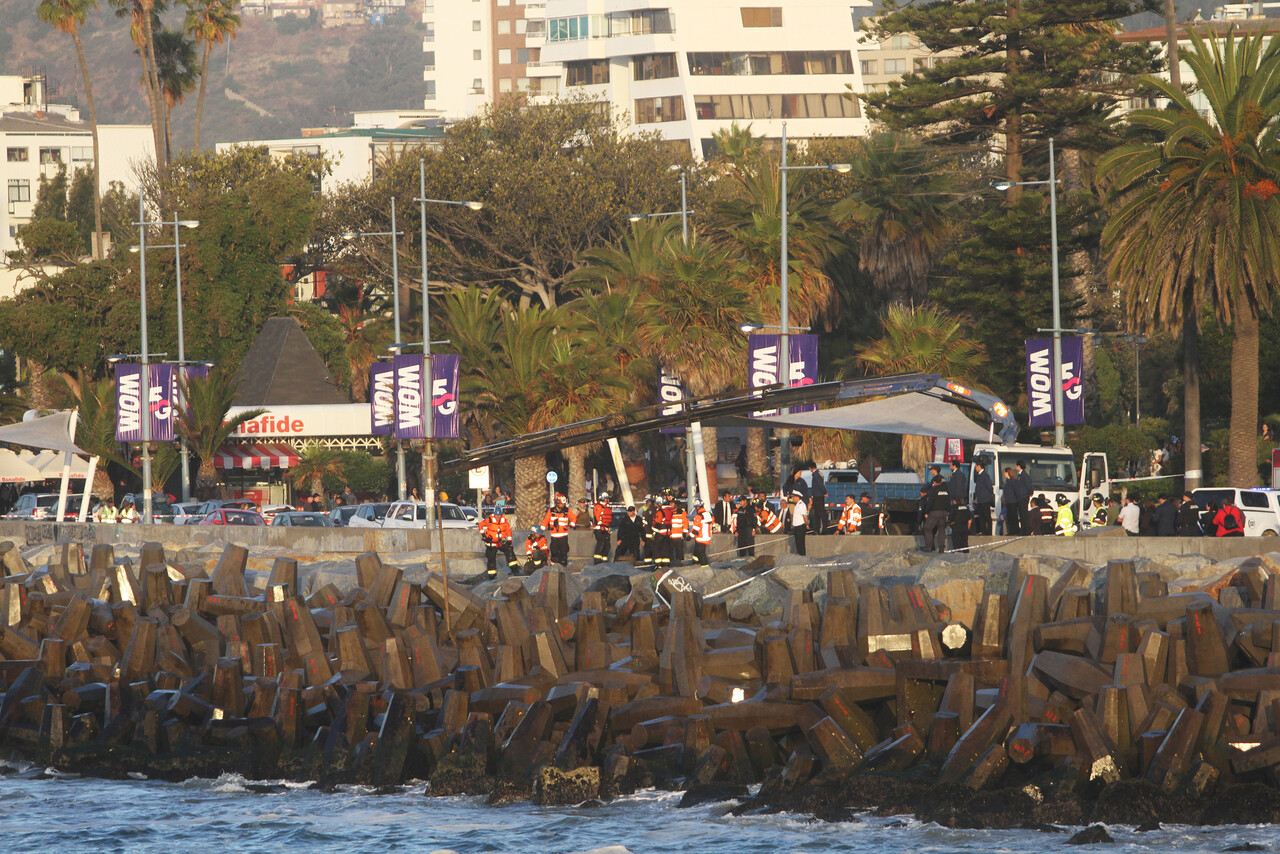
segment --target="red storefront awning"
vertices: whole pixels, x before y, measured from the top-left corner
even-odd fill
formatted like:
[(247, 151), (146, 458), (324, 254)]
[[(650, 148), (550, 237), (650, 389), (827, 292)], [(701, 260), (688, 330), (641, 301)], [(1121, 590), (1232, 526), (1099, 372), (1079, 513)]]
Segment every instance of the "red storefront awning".
[(268, 468), (288, 468), (299, 462), (299, 456), (288, 445), (248, 445), (224, 446), (215, 456), (214, 462), (215, 466), (222, 469), (241, 468), (247, 469)]

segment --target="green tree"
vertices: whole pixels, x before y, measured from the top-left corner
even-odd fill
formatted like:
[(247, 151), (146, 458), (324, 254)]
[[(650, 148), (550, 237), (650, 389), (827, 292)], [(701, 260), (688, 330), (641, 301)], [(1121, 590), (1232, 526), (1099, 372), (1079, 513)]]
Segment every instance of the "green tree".
[(162, 172), (167, 165), (168, 157), (165, 132), (163, 93), (158, 71), (154, 32), (166, 7), (164, 0), (109, 0), (110, 5), (116, 10), (117, 17), (129, 18), (131, 22), (130, 35), (143, 65), (143, 82), (148, 98), (155, 148), (156, 166)]
[(162, 112), (166, 161), (172, 157), (171, 134), (171, 111), (185, 99), (186, 94), (195, 89), (199, 73), (194, 42), (182, 32), (163, 29), (153, 37), (156, 67), (162, 99)]
[(137, 473), (128, 455), (121, 453), (121, 445), (115, 441), (116, 428), (115, 385), (113, 378), (105, 378), (89, 381), (82, 378), (80, 382), (68, 386), (78, 400), (78, 414), (76, 434), (76, 444), (87, 452), (101, 458), (95, 474), (92, 492), (104, 501), (114, 501), (114, 488), (106, 468), (109, 461)]
[(185, 410), (179, 412), (174, 428), (186, 439), (188, 446), (200, 460), (194, 491), (203, 498), (217, 497), (219, 481), (214, 461), (217, 451), (241, 425), (263, 414), (265, 410), (258, 409), (242, 412), (233, 417), (228, 417), (237, 389), (234, 370), (219, 365), (210, 369), (208, 377), (181, 381), (182, 396), (186, 404)]
[(1111, 184), (1116, 206), (1102, 237), (1111, 254), (1112, 278), (1126, 289), (1130, 317), (1139, 322), (1176, 330), (1206, 306), (1234, 333), (1232, 349), (1229, 473), (1232, 485), (1248, 486), (1257, 484), (1256, 446), (1258, 415), (1259, 325), (1261, 316), (1269, 314), (1277, 292), (1280, 255), (1280, 148), (1276, 140), (1280, 119), (1280, 42), (1268, 46), (1261, 35), (1239, 39), (1231, 31), (1222, 39), (1209, 42), (1192, 32), (1192, 49), (1180, 55), (1192, 70), (1209, 111), (1203, 116), (1186, 92), (1154, 77), (1144, 81), (1170, 101), (1169, 109), (1134, 111), (1128, 119), (1142, 137), (1112, 150), (1099, 165)]
[(199, 72), (199, 88), (195, 121), (193, 151), (200, 152), (201, 128), (207, 83), (209, 59), (212, 48), (234, 38), (240, 26), (240, 18), (236, 11), (240, 0), (181, 0), (187, 10), (184, 20), (184, 33), (202, 46)]
[[(338, 317), (316, 303), (303, 301), (293, 304), (288, 311), (299, 322), (310, 343), (335, 379), (349, 396), (352, 392), (358, 378), (353, 372), (353, 366), (348, 355), (345, 337), (345, 330)], [(367, 368), (364, 383), (367, 387)], [(362, 398), (354, 397), (358, 402)]]
[(54, 220), (63, 222), (67, 221), (67, 204), (68, 178), (65, 165), (60, 164), (57, 171), (52, 177), (40, 176), (35, 204), (32, 209), (31, 220)]
[(311, 494), (323, 499), (325, 494), (323, 482), (326, 477), (341, 478), (344, 474), (345, 462), (339, 451), (323, 447), (314, 443), (309, 443), (299, 456), (299, 462), (289, 469), (288, 477), (295, 490), (300, 490), (305, 485), (309, 486)]
[[(986, 355), (981, 344), (967, 336), (972, 323), (968, 318), (950, 315), (936, 306), (923, 304), (918, 306), (890, 305), (882, 315), (883, 335), (862, 349), (859, 357), (864, 366), (878, 373), (887, 374), (910, 372), (937, 373), (975, 386), (973, 379), (986, 364)], [(929, 460), (929, 437), (904, 435), (902, 441), (903, 466), (919, 472)]]
[[(94, 233), (102, 233), (101, 198), (99, 154), (99, 138), (95, 99), (85, 53), (80, 35), (80, 28), (86, 23), (89, 10), (98, 8), (96, 0), (41, 0), (36, 14), (42, 22), (72, 37), (85, 87), (86, 99), (89, 114), (93, 153), (93, 223)], [(94, 258), (100, 260), (102, 256), (101, 246), (94, 249)]]

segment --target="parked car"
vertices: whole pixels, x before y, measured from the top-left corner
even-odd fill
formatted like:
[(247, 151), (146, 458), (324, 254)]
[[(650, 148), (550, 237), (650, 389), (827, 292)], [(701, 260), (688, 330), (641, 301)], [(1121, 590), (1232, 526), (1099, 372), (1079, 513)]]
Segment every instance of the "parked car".
[(354, 516), (358, 509), (356, 505), (343, 505), (330, 510), (327, 514), (336, 527), (345, 527), (350, 525), (350, 521)]
[(230, 525), (253, 526), (265, 526), (265, 522), (262, 516), (257, 511), (231, 508), (219, 508), (210, 512), (199, 524), (204, 525)]
[(460, 505), (459, 507), (467, 520), (478, 525), (480, 514), (478, 510), (474, 507), (466, 505)]
[[(241, 509), (257, 512), (258, 508), (255, 502), (249, 499), (211, 499), (205, 501), (196, 509), (195, 514), (202, 520), (215, 510), (220, 508)], [(195, 522), (187, 522), (192, 525)]]
[(1269, 490), (1229, 488), (1201, 488), (1193, 491), (1193, 498), (1200, 507), (1207, 509), (1210, 500), (1221, 506), (1226, 499), (1230, 498), (1235, 506), (1240, 509), (1244, 522), (1244, 536), (1276, 536), (1280, 531), (1280, 509)]
[(275, 513), (270, 525), (276, 527), (322, 527), (329, 528), (336, 527), (333, 521), (328, 514), (317, 512), (291, 511)]
[(341, 510), (347, 510), (351, 511), (345, 523), (346, 526), (356, 528), (382, 527), (384, 518), (392, 505), (388, 502), (378, 502), (374, 503), (365, 503), (349, 508), (337, 508)]
[(278, 513), (286, 512), (290, 512), (294, 510), (293, 506), (286, 504), (269, 504), (262, 507), (259, 512), (261, 513), (267, 525), (271, 525), (274, 518)]
[[(382, 528), (426, 528), (427, 503), (417, 501), (399, 501), (391, 504), (383, 521)], [(447, 529), (475, 529), (477, 525), (468, 520), (458, 505), (449, 503), (439, 504), (441, 524)]]
[(207, 514), (202, 514), (198, 511), (204, 506), (204, 502), (180, 502), (172, 505), (174, 513), (173, 524), (178, 525), (198, 524)]
[(37, 520), (51, 518), (56, 515), (59, 494), (55, 493), (40, 494), (36, 493), (27, 493), (19, 497), (15, 505), (6, 518), (24, 520)]

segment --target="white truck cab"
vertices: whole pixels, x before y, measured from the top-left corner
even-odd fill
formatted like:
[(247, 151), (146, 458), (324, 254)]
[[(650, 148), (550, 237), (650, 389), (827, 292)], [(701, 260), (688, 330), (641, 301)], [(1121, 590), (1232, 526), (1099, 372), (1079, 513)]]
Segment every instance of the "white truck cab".
[[(1073, 513), (1079, 518), (1079, 509), (1087, 496), (1100, 494), (1105, 498), (1110, 495), (1108, 462), (1105, 453), (1084, 453), (1081, 468), (1077, 469), (1074, 453), (1070, 448), (1020, 444), (1005, 445), (980, 443), (973, 448), (972, 460), (984, 462), (987, 474), (991, 477), (997, 501), (992, 513), (997, 517), (1002, 506), (1004, 469), (1009, 468), (1016, 472), (1018, 462), (1025, 463), (1032, 482), (1033, 496), (1044, 495), (1053, 507), (1056, 494), (1063, 493), (1071, 500)], [(973, 478), (970, 474), (970, 500), (972, 500)]]

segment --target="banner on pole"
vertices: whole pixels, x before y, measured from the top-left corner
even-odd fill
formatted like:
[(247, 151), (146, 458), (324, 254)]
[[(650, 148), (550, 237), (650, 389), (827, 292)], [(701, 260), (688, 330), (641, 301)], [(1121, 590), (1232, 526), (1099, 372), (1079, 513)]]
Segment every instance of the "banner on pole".
[[(1039, 338), (1026, 340), (1026, 357), (1029, 427), (1052, 427), (1055, 423), (1054, 413), (1053, 362), (1053, 338)], [(1063, 337), (1061, 341), (1062, 359), (1060, 380), (1062, 384), (1064, 408), (1062, 424), (1084, 424), (1083, 380), (1083, 339), (1079, 337)]]
[(393, 363), (388, 362), (374, 362), (370, 367), (369, 395), (370, 401), (371, 435), (384, 436), (392, 434), (395, 420), (395, 375)]
[[(658, 415), (665, 416), (678, 414), (683, 412), (685, 408), (683, 402), (688, 396), (687, 390), (676, 374), (665, 367), (660, 366), (658, 380), (659, 399), (661, 403)], [(680, 435), (685, 433), (685, 427), (661, 427), (659, 433)]]
[(426, 393), (423, 355), (398, 354), (393, 358), (394, 378), (394, 437), (398, 439), (425, 439), (425, 407)]
[[(751, 388), (762, 388), (781, 383), (779, 376), (781, 336), (777, 334), (753, 334), (749, 336), (748, 359), (748, 369)], [(788, 348), (790, 352), (789, 386), (802, 386), (816, 383), (818, 368), (818, 343), (816, 334), (793, 334), (789, 336)], [(807, 412), (817, 409), (814, 404), (789, 407), (790, 412)], [(750, 413), (754, 417), (765, 417), (778, 414), (777, 408)]]
[(459, 439), (459, 421), (458, 392), (460, 365), (460, 356), (456, 354), (433, 354), (431, 358), (432, 366), (432, 382), (431, 399), (433, 414), (434, 439)]
[(166, 364), (149, 364), (149, 375), (144, 382), (142, 364), (116, 364), (116, 442), (142, 442), (144, 437), (142, 418), (149, 418), (149, 441), (169, 442), (174, 440), (173, 415), (171, 396), (175, 384), (173, 366)]

